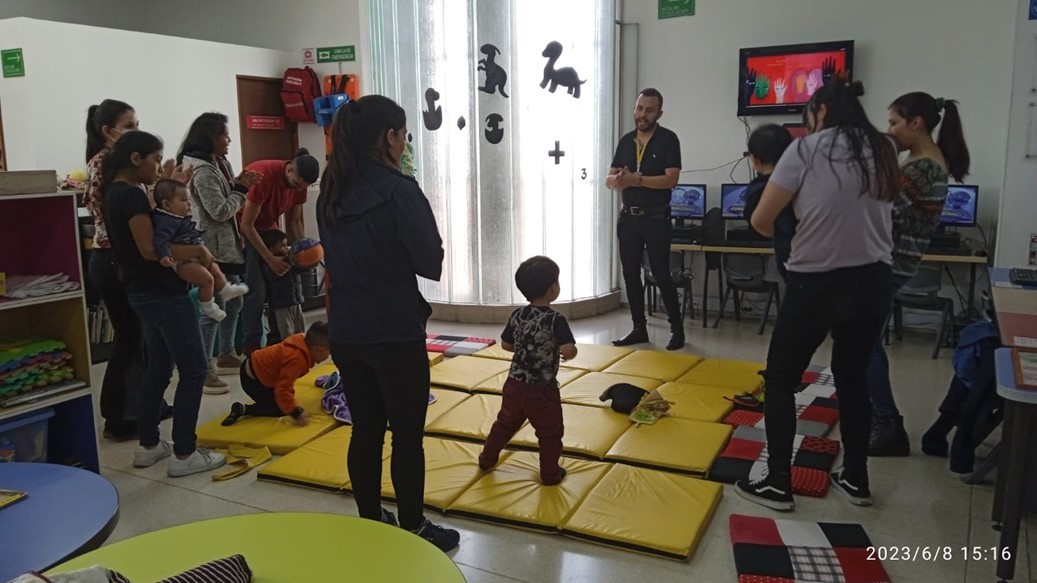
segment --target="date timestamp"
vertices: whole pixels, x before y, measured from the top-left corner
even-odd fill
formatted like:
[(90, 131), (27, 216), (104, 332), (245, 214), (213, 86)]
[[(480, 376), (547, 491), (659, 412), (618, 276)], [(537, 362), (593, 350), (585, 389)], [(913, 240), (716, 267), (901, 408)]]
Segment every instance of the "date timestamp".
[(913, 562), (918, 561), (929, 562), (952, 561), (958, 560), (965, 561), (986, 561), (1009, 560), (1012, 556), (1012, 549), (1005, 547), (993, 547), (971, 546), (954, 547), (950, 546), (875, 546), (867, 548), (867, 559), (873, 561), (898, 561)]

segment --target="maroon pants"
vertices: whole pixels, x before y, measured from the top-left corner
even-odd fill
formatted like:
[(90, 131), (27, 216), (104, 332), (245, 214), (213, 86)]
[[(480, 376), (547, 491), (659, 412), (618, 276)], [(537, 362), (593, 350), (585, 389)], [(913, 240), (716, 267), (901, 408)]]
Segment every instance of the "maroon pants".
[(559, 390), (556, 386), (532, 385), (509, 377), (503, 388), (502, 407), (487, 439), (479, 460), (480, 467), (487, 469), (494, 467), (498, 462), (501, 451), (528, 418), (538, 437), (541, 478), (545, 486), (560, 483), (562, 476), (558, 462), (562, 451), (562, 438), (564, 433), (563, 418)]

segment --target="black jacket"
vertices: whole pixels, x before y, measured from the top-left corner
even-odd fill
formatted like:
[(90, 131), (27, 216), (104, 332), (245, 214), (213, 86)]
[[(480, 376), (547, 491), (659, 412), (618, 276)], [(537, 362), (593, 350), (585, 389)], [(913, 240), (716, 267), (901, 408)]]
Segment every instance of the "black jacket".
[(260, 266), (266, 288), (266, 300), (271, 309), (287, 308), (297, 305), (301, 305), (304, 301), (300, 272), (293, 269), (283, 276), (277, 276), (263, 261)]
[[(783, 280), (787, 280), (787, 271), (786, 264), (791, 254), (792, 241), (798, 224), (791, 201), (779, 214), (775, 221), (774, 232), (772, 239), (777, 269)], [(751, 218), (761, 199), (762, 195), (771, 175), (759, 175), (746, 188), (743, 216), (751, 225)]]
[(417, 277), (438, 281), (441, 277), (444, 254), (443, 245), (430, 204), (415, 180), (381, 163), (365, 159), (359, 161), (356, 185), (351, 191), (342, 193), (333, 207), (334, 221), (325, 214), (326, 193), (322, 192), (318, 207), (318, 224), (329, 282), (329, 331), (333, 342), (367, 344), (423, 340), (426, 334), (425, 327), (432, 310), (419, 291)]

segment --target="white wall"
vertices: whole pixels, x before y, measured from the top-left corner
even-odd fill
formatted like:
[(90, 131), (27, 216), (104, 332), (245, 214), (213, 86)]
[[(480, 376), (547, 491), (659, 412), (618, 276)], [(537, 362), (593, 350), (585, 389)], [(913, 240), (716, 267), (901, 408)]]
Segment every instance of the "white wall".
[[(856, 41), (854, 78), (864, 81), (867, 93), (863, 100), (874, 125), (886, 129), (886, 105), (901, 94), (916, 89), (961, 101), (965, 131), (973, 159), (971, 182), (981, 185), (981, 222), (989, 228), (997, 217), (998, 199), (1003, 180), (1012, 68), (1012, 36), (1015, 2), (962, 0), (784, 0), (780, 2), (753, 0), (698, 1), (696, 16), (657, 20), (657, 2), (625, 0), (623, 23), (639, 22), (638, 71), (637, 87), (655, 86), (665, 95), (663, 125), (675, 130), (682, 140), (684, 169), (710, 168), (740, 157), (745, 148), (745, 129), (736, 117), (739, 48), (819, 41), (852, 39)], [(727, 170), (682, 175), (682, 181), (709, 183), (710, 206), (719, 205), (719, 183), (731, 181)], [(800, 120), (792, 117), (764, 117), (749, 119), (752, 125)], [(624, 130), (633, 129), (630, 112), (621, 112)], [(736, 177), (741, 182), (748, 177), (743, 163)], [(636, 92), (636, 87), (624, 87), (624, 91)]]
[(1037, 155), (1037, 93), (1037, 21), (1028, 20), (1028, 0), (1016, 0), (1017, 19), (1015, 28), (1014, 69), (1007, 155), (1005, 159), (1004, 193), (1001, 202), (996, 264), (1002, 266), (1019, 266), (1027, 264), (1030, 235), (1037, 232), (1037, 157), (1026, 158), (1027, 152)]
[[(139, 30), (145, 16), (145, 1), (139, 0), (0, 0), (0, 20), (18, 17), (23, 17), (62, 22), (128, 30)], [(0, 42), (4, 48), (8, 48), (9, 38), (4, 36)]]
[[(160, 136), (166, 141), (166, 156), (173, 156), (194, 117), (209, 110), (228, 114), (231, 137), (239, 136), (235, 75), (279, 76), (291, 58), (287, 52), (21, 18), (0, 21), (0, 36), (6, 45), (24, 47), (26, 78), (0, 79), (0, 102), (3, 108), (5, 137), (10, 170), (53, 168), (62, 176), (73, 168), (84, 167), (85, 121), (88, 107), (106, 98), (117, 98), (133, 105), (141, 121), (141, 128)], [(231, 146), (230, 161), (240, 170), (240, 152), (235, 144)]]

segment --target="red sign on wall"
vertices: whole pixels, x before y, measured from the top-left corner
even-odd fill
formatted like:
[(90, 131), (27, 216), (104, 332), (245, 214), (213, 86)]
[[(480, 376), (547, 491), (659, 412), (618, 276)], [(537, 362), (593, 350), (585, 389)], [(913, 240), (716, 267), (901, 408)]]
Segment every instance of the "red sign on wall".
[(246, 128), (252, 130), (281, 130), (285, 129), (285, 119), (280, 116), (250, 115), (246, 117)]

